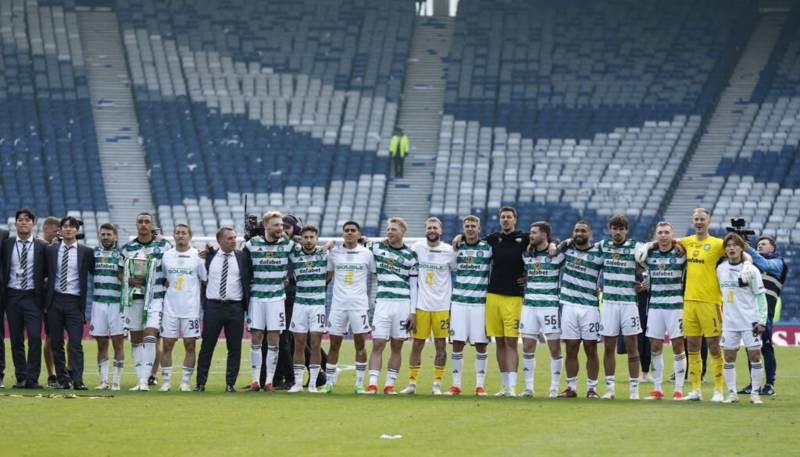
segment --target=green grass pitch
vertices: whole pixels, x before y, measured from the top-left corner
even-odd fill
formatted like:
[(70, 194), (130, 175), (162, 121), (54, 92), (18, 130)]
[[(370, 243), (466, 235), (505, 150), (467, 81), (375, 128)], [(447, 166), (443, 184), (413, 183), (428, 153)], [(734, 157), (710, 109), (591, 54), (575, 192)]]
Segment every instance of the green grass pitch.
[[(472, 350), (465, 351), (464, 395), (459, 398), (431, 396), (432, 350), (426, 346), (418, 394), (412, 397), (356, 396), (352, 391), (354, 371), (343, 371), (335, 393), (328, 395), (273, 393), (224, 393), (224, 344), (217, 347), (206, 393), (114, 392), (113, 396), (98, 398), (35, 398), (16, 395), (34, 391), (0, 390), (0, 415), (3, 419), (0, 447), (1, 456), (117, 456), (318, 455), (322, 456), (437, 455), (487, 456), (510, 455), (629, 455), (646, 456), (721, 455), (796, 455), (800, 443), (798, 421), (798, 349), (778, 348), (778, 395), (757, 407), (744, 401), (735, 405), (710, 404), (712, 386), (708, 381), (703, 385), (704, 403), (614, 400), (546, 399), (549, 378), (549, 355), (543, 345), (537, 349), (536, 399), (477, 397), (470, 395), (474, 380)], [(94, 341), (87, 341), (85, 347), (87, 385), (93, 387), (97, 382)], [(618, 356), (617, 392), (627, 399), (627, 376), (624, 356)], [(491, 395), (497, 391), (499, 378), (491, 346), (487, 389)], [(737, 364), (740, 387), (748, 381), (743, 351)], [(249, 361), (243, 358), (238, 386), (244, 386), (250, 378)], [(352, 345), (346, 341), (341, 363), (353, 364)], [(123, 382), (126, 389), (133, 384), (133, 368), (128, 364)], [(408, 348), (406, 346), (399, 388), (405, 385)], [(579, 395), (585, 392), (585, 372), (582, 364), (579, 380)], [(6, 369), (6, 385), (13, 384), (13, 365)], [(182, 358), (180, 343), (173, 364), (178, 367)], [(382, 434), (403, 436), (397, 440), (381, 439)], [(671, 373), (671, 356), (665, 353), (665, 364)], [(653, 386), (641, 384), (642, 398)], [(88, 391), (88, 395), (108, 395), (112, 393)], [(672, 385), (667, 383), (664, 391), (671, 396)], [(63, 392), (44, 389), (43, 395)], [(447, 371), (444, 388), (451, 382)], [(245, 342), (243, 356), (250, 357)]]

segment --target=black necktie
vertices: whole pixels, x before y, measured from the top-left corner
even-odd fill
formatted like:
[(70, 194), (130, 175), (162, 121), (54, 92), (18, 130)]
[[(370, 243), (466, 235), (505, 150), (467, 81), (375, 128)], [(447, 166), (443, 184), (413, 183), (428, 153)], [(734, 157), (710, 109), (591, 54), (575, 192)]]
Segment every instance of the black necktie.
[(224, 253), (222, 270), (220, 282), (219, 291), (220, 299), (226, 299), (227, 280), (229, 265), (229, 254)]

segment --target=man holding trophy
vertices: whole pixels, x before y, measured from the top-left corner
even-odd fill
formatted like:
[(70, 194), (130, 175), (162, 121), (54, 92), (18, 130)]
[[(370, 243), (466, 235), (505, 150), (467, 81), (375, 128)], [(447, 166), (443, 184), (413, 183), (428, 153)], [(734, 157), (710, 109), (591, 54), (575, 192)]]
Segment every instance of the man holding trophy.
[(138, 215), (136, 222), (138, 236), (122, 247), (119, 266), (122, 274), (122, 296), (125, 324), (130, 333), (132, 348), (132, 356), (136, 370), (138, 384), (131, 391), (149, 391), (148, 381), (156, 358), (156, 348), (162, 312), (161, 308), (165, 292), (162, 274), (161, 260), (164, 253), (172, 247), (166, 239), (156, 239), (153, 215), (143, 212)]

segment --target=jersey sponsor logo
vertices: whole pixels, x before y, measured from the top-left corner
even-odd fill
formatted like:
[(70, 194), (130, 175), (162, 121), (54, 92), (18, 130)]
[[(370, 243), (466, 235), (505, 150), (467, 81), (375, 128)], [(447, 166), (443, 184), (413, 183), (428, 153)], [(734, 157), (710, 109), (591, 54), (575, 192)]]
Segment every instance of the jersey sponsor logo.
[(705, 260), (703, 259), (693, 258), (689, 258), (688, 257), (687, 262), (691, 263), (704, 264), (705, 264)]
[(336, 264), (335, 269), (338, 271), (342, 270), (345, 271), (360, 271), (365, 269), (367, 265), (361, 264), (348, 264), (342, 263), (340, 264)]

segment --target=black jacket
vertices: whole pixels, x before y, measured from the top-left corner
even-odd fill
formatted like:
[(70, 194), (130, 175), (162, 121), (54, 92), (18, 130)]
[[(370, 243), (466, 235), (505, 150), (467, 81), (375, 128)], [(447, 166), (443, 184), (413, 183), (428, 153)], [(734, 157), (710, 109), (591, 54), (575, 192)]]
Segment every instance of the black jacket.
[[(242, 290), (242, 305), (245, 311), (248, 309), (250, 290), (252, 279), (252, 268), (250, 254), (246, 251), (237, 249), (233, 251), (238, 265)], [(205, 260), (206, 271), (210, 271), (210, 266), (212, 261), (218, 250), (209, 248), (207, 256)], [(201, 302), (204, 309), (206, 305), (206, 286), (204, 282), (201, 292)]]
[[(94, 274), (95, 266), (95, 260), (93, 250), (85, 245), (77, 244), (77, 260), (79, 276), (80, 306), (81, 311), (85, 313), (88, 290), (88, 277), (89, 273)], [(62, 243), (59, 243), (46, 246), (46, 257), (48, 269), (48, 277), (45, 309), (49, 309), (52, 306), (55, 293), (55, 286), (58, 269), (58, 255)]]
[[(45, 307), (45, 279), (47, 275), (45, 252), (47, 245), (46, 243), (33, 237), (30, 238), (33, 240), (34, 252), (33, 256), (34, 260), (33, 272), (34, 288), (34, 299), (44, 311)], [(2, 241), (2, 267), (1, 265), (3, 288), (5, 297), (7, 293), (6, 286), (11, 276), (11, 257), (15, 252), (15, 244), (18, 237), (9, 237)]]

